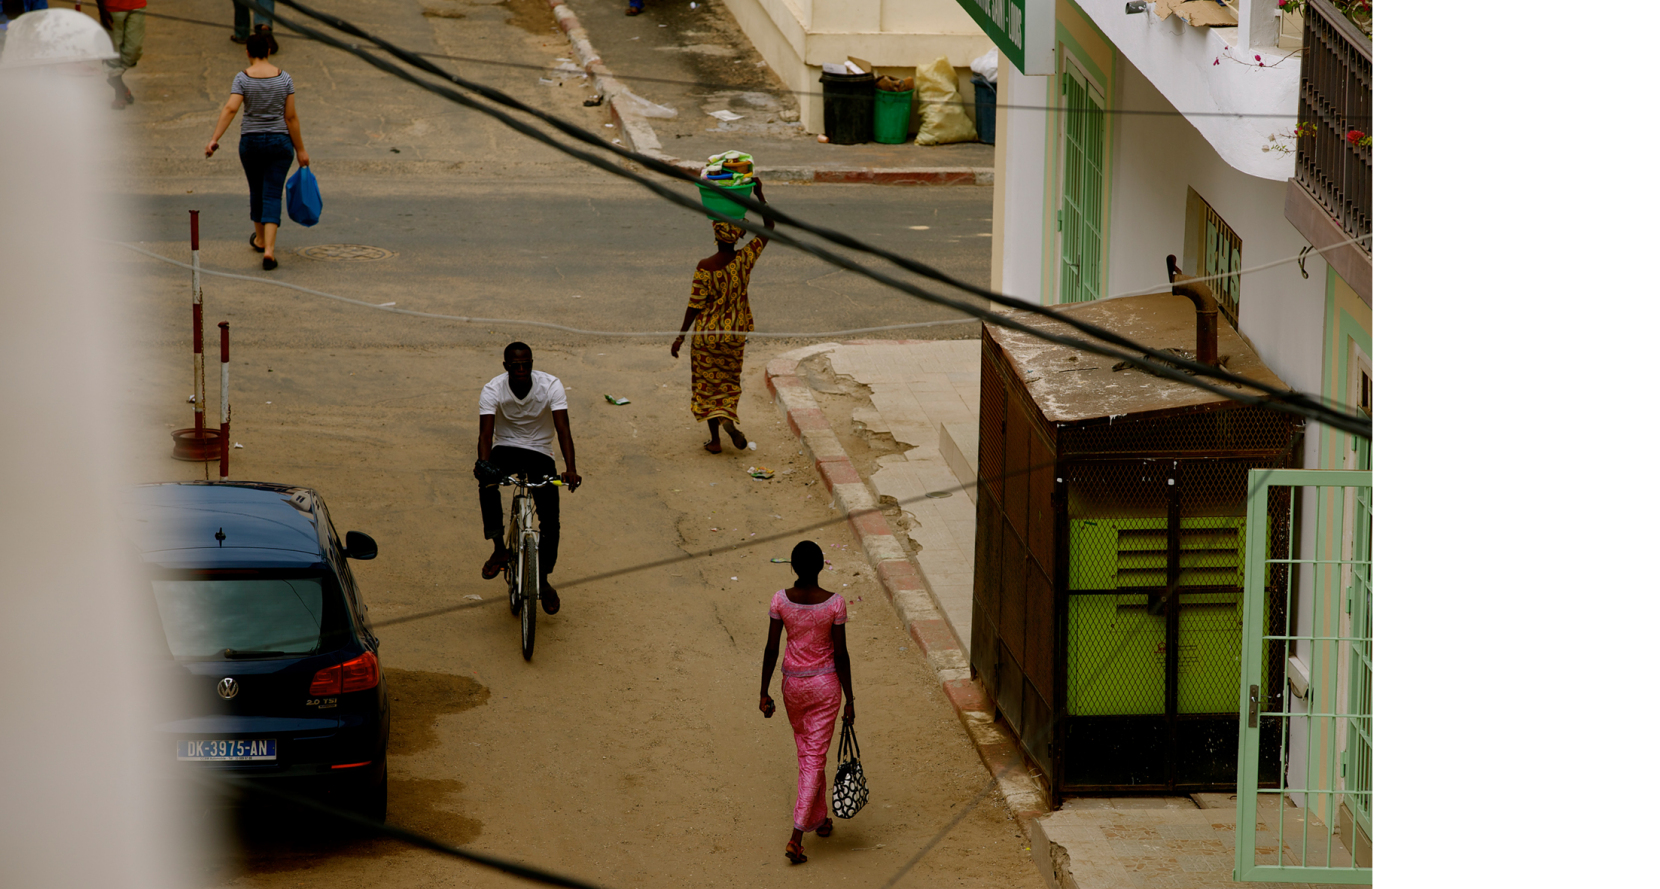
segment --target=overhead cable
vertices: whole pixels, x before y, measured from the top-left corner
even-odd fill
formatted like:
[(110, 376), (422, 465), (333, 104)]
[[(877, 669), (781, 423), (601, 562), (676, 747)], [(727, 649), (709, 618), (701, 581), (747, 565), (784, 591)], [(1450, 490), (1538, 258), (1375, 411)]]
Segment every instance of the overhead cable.
[[(973, 317), (824, 331), (796, 332), (748, 331), (720, 329), (681, 331), (624, 331), (583, 329), (546, 321), (478, 317), (426, 312), (364, 301), (294, 284), (264, 276), (253, 276), (196, 266), (150, 251), (131, 243), (113, 240), (99, 240), (163, 262), (198, 271), (202, 274), (284, 288), (378, 311), (423, 318), (466, 323), (483, 323), (507, 326), (535, 326), (583, 336), (628, 338), (671, 338), (677, 336), (719, 336), (735, 334), (753, 338), (800, 339), (830, 339), (844, 336), (951, 325), (981, 320)], [(1195, 278), (1191, 281), (1207, 281), (1219, 278), (1245, 275), (1297, 261), (1301, 258), (1294, 256), (1234, 272)], [(1168, 290), (1168, 285), (1110, 295), (1102, 300), (1158, 293)]]
[[(1071, 113), (1093, 116), (1127, 116), (1249, 119), (1296, 119), (1296, 113), (1263, 112), (1183, 111), (1179, 110), (1106, 108), (1092, 109), (1067, 108), (1060, 106), (997, 104), (996, 108), (1017, 111), (1039, 111), (1052, 114)], [(414, 55), (424, 58), (542, 72), (550, 71), (585, 78), (595, 76), (588, 72), (536, 64), (421, 51), (409, 51)], [(651, 83), (714, 90), (755, 90), (754, 84), (746, 84), (656, 77), (612, 71), (612, 76), (620, 81)], [(222, 23), (149, 11), (146, 17), (227, 29), (231, 27)], [(766, 93), (813, 97), (822, 96), (822, 91), (799, 90), (771, 86), (763, 88)], [(961, 106), (965, 109), (980, 106), (972, 100), (960, 99), (932, 104)], [(1352, 121), (1369, 120), (1371, 116), (1349, 114), (1346, 119)], [(305, 35), (295, 34), (296, 39), (309, 40)]]
[[(1370, 418), (1332, 409), (1300, 393), (1282, 389), (1143, 346), (1099, 326), (1080, 322), (1048, 307), (1035, 306), (956, 279), (916, 261), (867, 244), (833, 230), (802, 222), (744, 196), (731, 194), (730, 199), (776, 221), (791, 225), (840, 245), (884, 258), (914, 273), (975, 294), (1009, 308), (1031, 312), (1121, 347), (1117, 349), (1042, 329), (959, 300), (935, 294), (859, 264), (782, 231), (763, 229), (754, 223), (717, 213), (712, 214), (742, 229), (776, 239), (802, 251), (926, 301), (953, 308), (993, 324), (1015, 330), (1060, 345), (1129, 362), (1148, 373), (1181, 382), (1231, 400), (1301, 416), (1369, 439)], [(701, 203), (601, 157), (565, 144), (517, 119), (487, 107), (447, 87), (424, 80), (358, 47), (281, 16), (272, 16), (276, 21), (317, 41), (349, 53), (382, 70), (461, 105), (487, 114), (510, 128), (591, 165), (638, 184), (666, 200), (702, 214), (708, 212)], [(334, 16), (316, 12), (291, 0), (281, 3), (348, 33), (372, 41), (405, 63), (443, 77), (500, 104), (535, 116), (572, 138), (636, 162), (670, 178), (696, 186), (696, 180), (669, 164), (621, 147), (493, 89), (450, 75), (421, 59)], [(1264, 395), (1251, 395), (1201, 380), (1197, 376), (1214, 378), (1233, 386), (1262, 391)], [(253, 10), (252, 0), (233, 0)]]
[[(1282, 389), (1168, 352), (1151, 349), (1114, 332), (1041, 305), (1035, 305), (953, 277), (926, 264), (828, 228), (805, 222), (745, 195), (730, 194), (726, 197), (767, 219), (795, 227), (843, 247), (883, 258), (910, 272), (972, 294), (1008, 308), (1031, 312), (1137, 354), (1131, 355), (1090, 348), (1085, 350), (1125, 360), (1145, 371), (1244, 402), (1248, 397), (1181, 377), (1178, 372), (1207, 377), (1264, 393), (1268, 398), (1247, 402), (1298, 414), (1369, 439), (1371, 417), (1337, 410), (1295, 391)], [(313, 10), (294, 0), (279, 0), (283, 4), (343, 32), (368, 40), (407, 64), (446, 79), (496, 103), (532, 115), (573, 138), (634, 161), (669, 178), (695, 185), (697, 180), (665, 161), (623, 148), (570, 123), (490, 87), (450, 74), (421, 58), (338, 17)], [(462, 102), (571, 155), (636, 182), (671, 201), (701, 212), (709, 212), (700, 204), (629, 171), (604, 164), (599, 158), (561, 146), (536, 130), (519, 126), (520, 122), (469, 102)], [(353, 53), (381, 69), (459, 102), (464, 98), (416, 78), (353, 46), (281, 18), (282, 23)], [(930, 301), (962, 305), (897, 282), (874, 271), (815, 250), (789, 238), (780, 237), (787, 244), (828, 259), (838, 265)], [(1039, 330), (1000, 320), (991, 322), (1017, 329), (1058, 344), (1076, 346), (1077, 340), (1067, 341)], [(780, 236), (745, 220), (715, 213), (719, 218), (752, 233)], [(1149, 361), (1137, 356), (1159, 354), (1160, 362)], [(997, 316), (973, 309), (988, 321)], [(235, 0), (247, 6), (251, 0)]]

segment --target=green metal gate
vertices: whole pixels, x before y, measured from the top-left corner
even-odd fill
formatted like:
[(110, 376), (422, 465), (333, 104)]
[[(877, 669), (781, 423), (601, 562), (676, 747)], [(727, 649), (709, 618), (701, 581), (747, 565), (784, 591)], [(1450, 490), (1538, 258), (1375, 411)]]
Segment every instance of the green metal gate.
[[(1260, 469), (1251, 471), (1247, 511), (1240, 689), (1239, 781), (1235, 881), (1370, 884), (1372, 880), (1372, 582), (1371, 559), (1372, 492), (1370, 471)], [(1305, 546), (1312, 542), (1313, 558), (1277, 558), (1269, 549), (1271, 502), (1283, 504), (1288, 494), (1293, 511), (1313, 502), (1313, 522), (1303, 522)], [(1279, 775), (1259, 775), (1263, 740), (1280, 745)], [(1264, 632), (1263, 616), (1278, 608), (1291, 616), (1284, 636)], [(1270, 583), (1273, 566), (1288, 566), (1294, 581), (1279, 588)], [(1266, 677), (1277, 675), (1279, 687), (1265, 687)]]

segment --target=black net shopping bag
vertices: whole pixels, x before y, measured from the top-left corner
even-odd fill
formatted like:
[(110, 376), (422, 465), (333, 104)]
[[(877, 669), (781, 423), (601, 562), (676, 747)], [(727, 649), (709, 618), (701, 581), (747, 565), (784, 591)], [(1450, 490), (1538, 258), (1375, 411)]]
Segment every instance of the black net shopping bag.
[(838, 747), (838, 765), (832, 789), (831, 809), (836, 817), (844, 819), (851, 818), (865, 806), (869, 793), (861, 763), (858, 745), (852, 726), (844, 720)]

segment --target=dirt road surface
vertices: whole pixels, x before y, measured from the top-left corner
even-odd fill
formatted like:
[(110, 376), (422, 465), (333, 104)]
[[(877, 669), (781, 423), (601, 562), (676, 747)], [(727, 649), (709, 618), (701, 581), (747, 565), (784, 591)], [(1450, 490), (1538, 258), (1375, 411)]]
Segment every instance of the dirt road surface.
[[(444, 323), (388, 315), (246, 281), (207, 278), (207, 323), (232, 323), (233, 477), (311, 485), (325, 496), (338, 527), (374, 535), (381, 555), (356, 568), (377, 625), (393, 708), (389, 821), (441, 840), (610, 886), (883, 886), (986, 788), (988, 776), (924, 660), (901, 629), (845, 524), (835, 521), (826, 493), (766, 398), (761, 372), (767, 358), (801, 342), (752, 341), (740, 414), (757, 450), (708, 455), (688, 406), (688, 366), (657, 340), (582, 339), (532, 328)], [(694, 262), (711, 248), (700, 220), (664, 223), (665, 211), (521, 145), (294, 39), (278, 57), (303, 83), (308, 145), (324, 177), (325, 223), (312, 231), (284, 226), (275, 278), (365, 299), (494, 317), (559, 318), (573, 312), (610, 329), (674, 326)], [(486, 553), (472, 477), (478, 388), (500, 370), (500, 347), (518, 337), (534, 343), (537, 366), (566, 382), (583, 488), (562, 497), (561, 614), (540, 620), (535, 660), (523, 661), (501, 582), (478, 577)], [(787, 721), (755, 710), (768, 597), (792, 579), (782, 559), (798, 537), (820, 541), (834, 567), (823, 580), (848, 598), (858, 723), (873, 800), (826, 841), (808, 836), (809, 864), (790, 868), (781, 852), (790, 827), (796, 758)], [(185, 204), (204, 206), (204, 265), (257, 276), (234, 153), (203, 166), (199, 151), (238, 59), (225, 30), (156, 19), (143, 67), (128, 78), (139, 98), (125, 176), (133, 240), (172, 257), (188, 257), (179, 217)], [(244, 811), (230, 844), (192, 871), (198, 886), (508, 886), (518, 880), (388, 841), (354, 839)], [(113, 248), (133, 342), (133, 370), (114, 383), (139, 417), (142, 435), (123, 446), (144, 481), (199, 479), (217, 467), (170, 461), (168, 430), (189, 424), (188, 272)], [(553, 63), (569, 46), (509, 21), (525, 4), (349, 4), (352, 17), (433, 52)], [(1018, 829), (992, 792), (916, 864), (898, 886), (1039, 887)], [(988, 257), (974, 234), (990, 197), (799, 189), (802, 206), (863, 216), (903, 237), (929, 219), (962, 272), (983, 278)], [(947, 317), (873, 290), (833, 294), (794, 283), (826, 272), (804, 266), (756, 285), (774, 298), (761, 324), (880, 322)], [(524, 220), (556, 203), (618, 209), (618, 228), (492, 225), (490, 212)], [(386, 244), (392, 256), (371, 262), (302, 258), (295, 248), (326, 243)], [(223, 3), (192, 0), (157, 12), (228, 23)], [(550, 288), (547, 266), (562, 264), (597, 289)], [(541, 93), (555, 110), (583, 113), (551, 87)], [(749, 541), (794, 528), (813, 528), (775, 543)], [(788, 254), (769, 252), (761, 264), (791, 270)], [(625, 227), (656, 233), (648, 251)], [(751, 479), (750, 465), (774, 469), (773, 480)], [(208, 405), (219, 403), (211, 362)]]

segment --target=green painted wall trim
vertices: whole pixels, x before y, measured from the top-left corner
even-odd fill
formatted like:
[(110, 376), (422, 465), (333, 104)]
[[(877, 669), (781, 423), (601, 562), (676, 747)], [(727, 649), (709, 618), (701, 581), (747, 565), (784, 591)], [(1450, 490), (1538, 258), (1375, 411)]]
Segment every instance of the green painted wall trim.
[[(1119, 88), (1116, 72), (1119, 55), (1117, 49), (1073, 0), (1060, 0), (1056, 8), (1057, 70), (1064, 73), (1067, 60), (1075, 62), (1100, 90), (1107, 111), (1117, 107)], [(1052, 115), (1046, 133), (1044, 162), (1046, 169), (1045, 225), (1042, 299), (1047, 304), (1058, 302), (1059, 284), (1054, 275), (1059, 244), (1057, 227), (1046, 224), (1057, 217), (1061, 204), (1060, 190), (1063, 182), (1064, 115)], [(1107, 283), (1110, 279), (1113, 181), (1119, 129), (1110, 113), (1106, 120), (1103, 211), (1101, 231), (1101, 291), (1105, 296)], [(1060, 76), (1050, 77), (1048, 92), (1050, 107), (1061, 105)]]
[[(1340, 404), (1346, 403), (1351, 382), (1349, 375), (1348, 345), (1352, 340), (1368, 357), (1372, 356), (1372, 342), (1370, 330), (1337, 303), (1337, 284), (1340, 279), (1334, 268), (1327, 266), (1323, 338), (1322, 373), (1322, 393), (1325, 398)], [(1322, 469), (1344, 469), (1344, 450), (1348, 445), (1349, 437), (1321, 425), (1318, 467)]]

